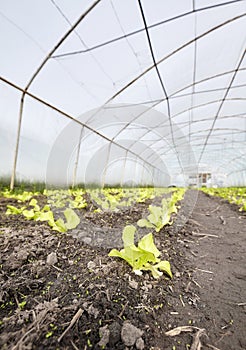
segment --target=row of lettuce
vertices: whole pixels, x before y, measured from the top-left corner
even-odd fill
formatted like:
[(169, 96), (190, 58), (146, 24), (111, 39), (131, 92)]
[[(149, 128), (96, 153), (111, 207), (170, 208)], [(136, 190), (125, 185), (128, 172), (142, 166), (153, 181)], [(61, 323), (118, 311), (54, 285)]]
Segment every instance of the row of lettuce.
[(231, 203), (239, 206), (239, 211), (246, 211), (246, 187), (232, 187), (228, 188), (203, 188), (202, 191), (207, 194), (213, 196), (217, 196), (225, 199)]
[[(160, 252), (154, 243), (153, 232), (159, 233), (166, 225), (171, 225), (173, 216), (178, 212), (179, 204), (185, 193), (185, 189), (181, 188), (174, 188), (170, 189), (162, 188), (121, 188), (93, 189), (45, 190), (41, 192), (33, 192), (23, 191), (18, 193), (9, 191), (7, 188), (0, 192), (0, 196), (15, 200), (15, 205), (7, 205), (6, 215), (21, 215), (29, 220), (45, 222), (54, 230), (60, 232), (64, 232), (76, 228), (80, 223), (79, 212), (85, 210), (92, 210), (96, 213), (103, 213), (116, 212), (124, 208), (131, 207), (138, 203), (145, 203), (148, 199), (153, 203), (148, 206), (148, 214), (133, 224), (124, 227), (122, 235), (122, 239), (124, 247), (121, 250), (113, 249), (109, 252), (109, 256), (124, 259), (132, 268), (136, 274), (141, 275), (143, 271), (149, 270), (154, 278), (158, 278), (164, 273), (170, 277), (172, 277), (171, 267), (169, 261), (164, 260), (160, 260)], [(241, 212), (246, 210), (246, 188), (203, 188), (202, 191), (207, 194), (224, 198), (230, 202), (238, 205)], [(135, 246), (135, 236), (136, 232), (138, 237), (142, 237)], [(140, 231), (147, 228), (150, 232), (144, 235)]]
[[(110, 189), (100, 189), (86, 190), (82, 189), (64, 190), (44, 190), (42, 193), (38, 192), (29, 192), (15, 193), (6, 189), (2, 191), (1, 196), (15, 200), (15, 205), (7, 205), (6, 215), (21, 215), (30, 220), (46, 222), (54, 230), (60, 232), (65, 232), (78, 226), (80, 222), (80, 218), (77, 213), (81, 210), (92, 210), (96, 213), (100, 212), (105, 213), (112, 212), (116, 212), (123, 208), (134, 206), (137, 203), (145, 203), (148, 199), (158, 203), (156, 205), (150, 204), (148, 207), (148, 213), (146, 217), (139, 219), (135, 225), (128, 225), (123, 228), (122, 239), (124, 247), (120, 251), (114, 248), (110, 251), (109, 256), (124, 259), (132, 268), (135, 274), (141, 275), (142, 271), (149, 270), (154, 278), (159, 278), (164, 273), (170, 277), (172, 277), (171, 267), (169, 261), (159, 259), (161, 254), (154, 242), (153, 231), (158, 232), (165, 226), (172, 224), (172, 214), (177, 213), (179, 207), (179, 203), (182, 199), (186, 189), (178, 188), (169, 189), (161, 188), (137, 188), (133, 189), (114, 188)], [(135, 244), (135, 235), (136, 231), (138, 237), (143, 236), (136, 245)], [(146, 228), (151, 232), (143, 235), (140, 231)]]
[[(3, 190), (1, 194), (4, 197), (17, 200), (17, 204), (13, 205), (7, 205), (6, 215), (12, 215), (19, 214), (29, 220), (42, 221), (46, 221), (52, 229), (61, 232), (65, 232), (69, 229), (75, 228), (79, 224), (80, 220), (75, 210), (87, 209), (88, 205), (88, 198), (90, 204), (93, 203), (92, 207), (94, 212), (116, 212), (123, 208), (134, 206), (135, 203), (143, 203), (147, 200), (154, 200), (155, 197), (166, 196), (166, 198), (163, 198), (160, 206), (149, 205), (149, 211), (150, 213), (148, 217), (139, 221), (139, 226), (155, 228), (157, 232), (165, 225), (170, 223), (171, 214), (177, 212), (176, 203), (181, 200), (185, 189), (146, 188), (132, 189), (112, 189), (98, 189), (88, 190), (80, 189), (58, 190), (44, 190), (42, 193), (38, 192), (30, 192), (24, 191), (21, 193), (12, 192), (7, 189)], [(58, 212), (61, 217), (58, 218)]]

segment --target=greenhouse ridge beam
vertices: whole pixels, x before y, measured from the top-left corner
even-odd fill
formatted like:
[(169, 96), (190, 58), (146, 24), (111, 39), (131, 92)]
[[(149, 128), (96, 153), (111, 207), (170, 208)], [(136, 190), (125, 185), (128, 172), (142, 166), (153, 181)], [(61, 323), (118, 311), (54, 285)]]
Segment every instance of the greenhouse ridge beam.
[(10, 187), (11, 191), (14, 187), (15, 178), (16, 174), (16, 169), (18, 156), (19, 146), (21, 128), (23, 113), (23, 108), (24, 104), (25, 96), (32, 83), (53, 54), (74, 30), (78, 25), (91, 11), (101, 0), (96, 0), (79, 18), (75, 23), (58, 42), (49, 53), (45, 58), (41, 64), (32, 76), (31, 78), (24, 89), (22, 90), (22, 94), (20, 104), (19, 117), (18, 121), (17, 134), (15, 150), (14, 157), (13, 168), (11, 178)]
[[(197, 41), (195, 41), (194, 44), (193, 66), (192, 83), (191, 103), (191, 107), (193, 107), (194, 103), (195, 84), (197, 72)], [(189, 144), (191, 140), (191, 131), (193, 119), (193, 110), (192, 108), (189, 114), (189, 133), (188, 131), (189, 137)], [(197, 34), (197, 15), (195, 12), (194, 17), (194, 35), (196, 38)], [(195, 0), (193, 0), (192, 4), (193, 8), (193, 11), (195, 11)]]
[(173, 134), (173, 128), (171, 116), (170, 106), (169, 99), (163, 80), (160, 73), (159, 68), (156, 61), (150, 36), (144, 12), (142, 5), (141, 0), (138, 0), (138, 5), (139, 3), (140, 10), (144, 24), (145, 31), (147, 36), (148, 43), (155, 70), (156, 70), (157, 75), (161, 85), (162, 90), (164, 94), (166, 103), (167, 105), (167, 110), (170, 128), (172, 141), (174, 148), (176, 152), (179, 163), (181, 166), (178, 152), (176, 150), (176, 146)]
[[(163, 173), (160, 168), (157, 167), (147, 161), (134, 152), (109, 138), (93, 128), (86, 124), (75, 118), (71, 115), (63, 111), (62, 110), (37, 96), (27, 91), (26, 90), (26, 95), (27, 95), (37, 101), (48, 107), (69, 119), (72, 121), (89, 130), (100, 137), (107, 141), (111, 144), (113, 144), (138, 158), (146, 164), (150, 166), (150, 167)], [(14, 88), (19, 91), (24, 92), (25, 90), (14, 83), (5, 78), (0, 76), (0, 80)]]
[(144, 28), (146, 33), (150, 51), (153, 63), (159, 80), (164, 94), (165, 95), (165, 99), (167, 102), (167, 106), (168, 116), (170, 119), (170, 107), (168, 95), (162, 78), (157, 64), (156, 61), (151, 41), (145, 16), (141, 2), (141, 0), (138, 0), (138, 5), (139, 3), (140, 10), (144, 24)]
[[(86, 53), (89, 51), (93, 51), (94, 50), (108, 45), (115, 42), (125, 39), (129, 37), (140, 33), (144, 31), (145, 29), (146, 28), (143, 28), (139, 29), (124, 35), (104, 42), (88, 49), (69, 52), (62, 54), (52, 56), (52, 58), (56, 58), (54, 59), (70, 56)], [(166, 20), (164, 20), (148, 26), (148, 30), (173, 21), (193, 14), (199, 12), (205, 11), (211, 9), (229, 5), (241, 2), (245, 0), (233, 0), (231, 1), (225, 2), (221, 4), (217, 4), (209, 6), (203, 8), (195, 9), (191, 11), (175, 16)]]

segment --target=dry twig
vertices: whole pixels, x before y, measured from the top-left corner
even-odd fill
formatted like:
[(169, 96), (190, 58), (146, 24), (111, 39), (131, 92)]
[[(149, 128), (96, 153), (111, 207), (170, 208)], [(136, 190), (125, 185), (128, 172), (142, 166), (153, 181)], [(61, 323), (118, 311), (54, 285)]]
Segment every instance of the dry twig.
[(190, 222), (198, 226), (202, 227), (202, 225), (196, 221), (192, 219), (189, 219)]
[(182, 332), (192, 332), (196, 331), (195, 335), (194, 336), (193, 342), (190, 349), (193, 350), (200, 350), (201, 348), (201, 344), (200, 337), (205, 333), (205, 329), (201, 329), (197, 327), (191, 326), (179, 326), (181, 327), (177, 327), (169, 331), (165, 332), (165, 335), (170, 336), (174, 336), (178, 335)]
[(200, 233), (192, 232), (192, 235), (197, 236), (204, 236), (216, 238), (220, 238), (218, 237), (220, 236), (211, 234), (204, 233)]
[(226, 223), (225, 218), (224, 220), (223, 216), (218, 217), (220, 218), (222, 224), (225, 225)]
[(199, 271), (211, 274), (215, 273), (214, 272), (207, 270), (205, 270), (197, 268), (198, 271), (199, 269)]
[(59, 343), (66, 334), (73, 326), (75, 323), (81, 316), (83, 314), (83, 310), (80, 308), (74, 316), (71, 321), (69, 325), (66, 329), (58, 339), (58, 341)]
[(185, 304), (183, 300), (182, 295), (179, 295), (180, 300), (183, 307), (185, 307)]
[(201, 348), (201, 344), (200, 337), (205, 333), (205, 329), (199, 329), (196, 333), (194, 337), (193, 342), (191, 346), (191, 349), (189, 350), (200, 350)]
[(220, 350), (220, 349), (210, 344), (206, 343), (205, 345), (210, 348), (214, 350)]
[(121, 318), (124, 312), (127, 305), (128, 305), (129, 301), (127, 301), (123, 307), (122, 310), (118, 316), (120, 318)]

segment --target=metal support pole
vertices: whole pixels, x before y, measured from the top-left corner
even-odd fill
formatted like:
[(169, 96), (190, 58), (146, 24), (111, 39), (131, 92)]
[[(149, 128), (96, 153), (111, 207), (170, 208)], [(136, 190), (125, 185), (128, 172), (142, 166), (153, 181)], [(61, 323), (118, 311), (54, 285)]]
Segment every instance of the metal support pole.
[(25, 94), (23, 91), (21, 98), (19, 114), (18, 125), (16, 141), (14, 157), (13, 167), (11, 175), (10, 188), (10, 190), (13, 190), (15, 182), (16, 172), (17, 162), (18, 158), (19, 146), (21, 129), (23, 113), (24, 100)]

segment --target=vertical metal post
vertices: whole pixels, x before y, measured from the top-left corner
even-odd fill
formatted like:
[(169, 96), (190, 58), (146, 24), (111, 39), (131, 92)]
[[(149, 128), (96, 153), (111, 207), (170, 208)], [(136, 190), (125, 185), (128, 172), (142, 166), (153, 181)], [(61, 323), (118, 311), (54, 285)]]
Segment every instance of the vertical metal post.
[(107, 158), (105, 166), (103, 173), (102, 184), (102, 188), (106, 187), (105, 186), (105, 183), (107, 171), (107, 169), (110, 157), (112, 143), (110, 142), (108, 150)]
[(84, 127), (81, 127), (79, 138), (79, 140), (77, 150), (76, 158), (74, 166), (73, 179), (72, 184), (72, 188), (74, 188), (76, 184), (77, 177), (77, 173), (79, 158), (80, 154), (81, 144), (83, 132)]
[(121, 183), (120, 184), (122, 188), (123, 186), (124, 179), (125, 173), (126, 163), (128, 151), (126, 151), (126, 154), (124, 160), (123, 166), (121, 179)]
[(23, 114), (24, 98), (25, 94), (23, 91), (21, 98), (19, 114), (18, 125), (17, 132), (15, 149), (13, 166), (11, 176), (10, 186), (10, 190), (13, 190), (15, 184), (16, 170), (18, 157), (19, 147), (20, 137), (21, 129)]

